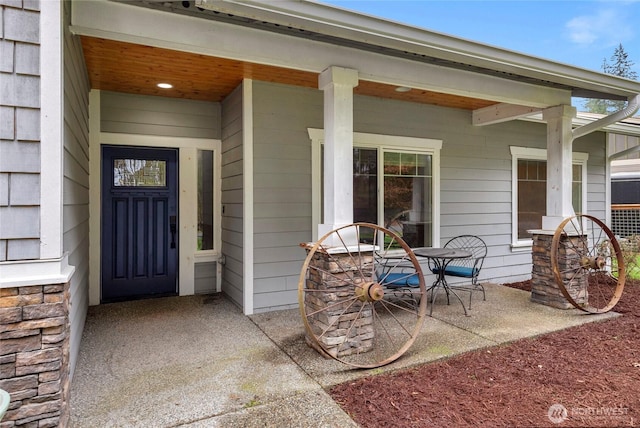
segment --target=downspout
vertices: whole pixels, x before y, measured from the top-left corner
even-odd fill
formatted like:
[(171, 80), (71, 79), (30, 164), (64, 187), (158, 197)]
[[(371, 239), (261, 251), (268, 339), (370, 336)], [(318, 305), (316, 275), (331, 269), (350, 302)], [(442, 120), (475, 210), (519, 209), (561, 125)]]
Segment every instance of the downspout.
[(612, 124), (630, 117), (637, 112), (640, 107), (640, 94), (636, 94), (625, 108), (595, 121), (577, 128), (572, 131), (572, 141), (578, 138), (598, 130)]

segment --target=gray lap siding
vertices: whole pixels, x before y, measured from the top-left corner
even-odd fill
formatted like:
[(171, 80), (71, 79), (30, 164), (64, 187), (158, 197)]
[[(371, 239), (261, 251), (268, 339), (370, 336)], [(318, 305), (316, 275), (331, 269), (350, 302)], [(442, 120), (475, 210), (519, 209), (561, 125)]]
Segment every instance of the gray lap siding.
[[(470, 111), (367, 97), (355, 96), (354, 101), (354, 132), (439, 139), (443, 141), (440, 170), (440, 246), (455, 235), (468, 233), (480, 235), (489, 244), (489, 253), (480, 279), (504, 282), (531, 276), (531, 250), (515, 251), (511, 248), (512, 214), (512, 160), (509, 146), (546, 148), (546, 124), (518, 121), (482, 127), (472, 126)], [(310, 240), (312, 235), (311, 212), (311, 149), (307, 128), (322, 128), (323, 100), (321, 91), (254, 81), (254, 308), (256, 312), (297, 306), (297, 281), (305, 254), (298, 244)], [(573, 151), (589, 152), (588, 171), (588, 206), (597, 216), (604, 217), (605, 197), (604, 175), (605, 147), (605, 133), (594, 133), (577, 140)]]

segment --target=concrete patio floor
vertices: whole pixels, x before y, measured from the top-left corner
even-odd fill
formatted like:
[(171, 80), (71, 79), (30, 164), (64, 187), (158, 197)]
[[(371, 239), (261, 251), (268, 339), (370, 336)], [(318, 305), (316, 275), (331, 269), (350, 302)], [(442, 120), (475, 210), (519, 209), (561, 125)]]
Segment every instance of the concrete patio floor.
[(616, 316), (615, 313), (589, 315), (577, 310), (560, 310), (530, 302), (530, 293), (494, 284), (486, 284), (487, 301), (482, 301), (482, 293), (474, 293), (471, 316), (465, 317), (459, 302), (436, 302), (432, 317), (427, 317), (421, 332), (410, 349), (396, 361), (384, 367), (368, 370), (353, 369), (337, 361), (324, 358), (305, 344), (303, 324), (297, 309), (258, 314), (248, 317), (221, 295), (176, 297), (103, 305), (91, 307), (71, 388), (71, 427), (216, 427), (221, 426), (264, 427), (339, 427), (357, 426), (326, 393), (328, 387), (353, 379), (419, 365), (472, 350), (492, 346)]

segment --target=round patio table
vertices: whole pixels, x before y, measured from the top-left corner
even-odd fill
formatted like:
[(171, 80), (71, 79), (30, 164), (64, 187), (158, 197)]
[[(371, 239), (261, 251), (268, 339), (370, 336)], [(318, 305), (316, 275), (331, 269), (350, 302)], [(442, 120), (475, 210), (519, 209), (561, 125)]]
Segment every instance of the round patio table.
[(469, 316), (465, 305), (460, 297), (447, 283), (445, 275), (445, 269), (452, 260), (471, 257), (472, 253), (470, 251), (450, 248), (443, 248), (424, 247), (412, 249), (416, 256), (430, 259), (434, 266), (432, 270), (437, 276), (435, 282), (426, 290), (431, 292), (431, 300), (430, 315), (432, 314), (433, 306), (438, 289), (438, 287), (442, 287), (446, 291), (448, 305), (449, 301), (450, 293), (454, 295), (460, 302), (463, 308), (465, 315)]

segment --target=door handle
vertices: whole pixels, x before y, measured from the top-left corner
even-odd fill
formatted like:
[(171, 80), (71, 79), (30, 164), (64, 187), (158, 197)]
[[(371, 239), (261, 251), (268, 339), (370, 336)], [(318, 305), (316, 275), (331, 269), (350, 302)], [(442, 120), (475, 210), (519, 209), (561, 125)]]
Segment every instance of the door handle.
[(175, 237), (177, 228), (176, 221), (176, 216), (174, 215), (170, 217), (170, 223), (171, 241), (170, 248), (176, 248)]

